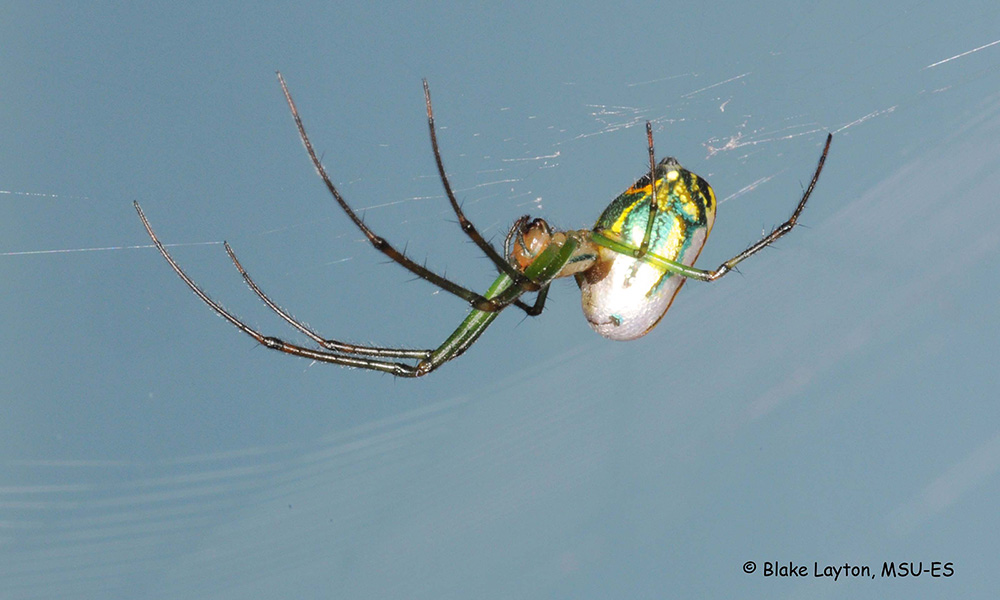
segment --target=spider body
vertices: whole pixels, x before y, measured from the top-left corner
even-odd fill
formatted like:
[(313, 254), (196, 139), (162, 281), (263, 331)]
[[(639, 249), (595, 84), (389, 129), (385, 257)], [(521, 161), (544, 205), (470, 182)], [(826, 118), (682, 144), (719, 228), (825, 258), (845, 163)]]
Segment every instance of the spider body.
[[(693, 266), (714, 224), (716, 199), (706, 180), (682, 168), (673, 157), (655, 163), (651, 124), (646, 125), (650, 172), (610, 203), (592, 229), (555, 231), (542, 219), (519, 218), (510, 229), (501, 255), (479, 232), (463, 212), (446, 176), (438, 145), (428, 85), (424, 80), (426, 113), (432, 149), (444, 190), (464, 234), (484, 252), (500, 273), (483, 295), (460, 285), (415, 262), (372, 231), (352, 209), (331, 180), (313, 148), (281, 73), (277, 75), (300, 136), (314, 167), (334, 200), (375, 249), (417, 276), (466, 301), (472, 310), (438, 348), (420, 349), (356, 345), (323, 337), (290, 315), (261, 290), (240, 263), (230, 245), (224, 244), (228, 255), (251, 290), (280, 317), (316, 345), (304, 346), (260, 333), (208, 296), (181, 268), (158, 239), (137, 201), (134, 206), (150, 238), (173, 270), (202, 301), (237, 328), (269, 349), (321, 362), (379, 371), (402, 377), (422, 377), (467, 351), (504, 309), (513, 306), (533, 317), (541, 314), (553, 279), (574, 276), (581, 289), (584, 312), (593, 329), (609, 339), (630, 340), (646, 334), (661, 320), (686, 278), (712, 282), (793, 229), (819, 178), (833, 137), (829, 135), (811, 181), (789, 219), (716, 269), (708, 271)], [(535, 300), (530, 305), (521, 298), (534, 292)]]
[[(622, 341), (636, 339), (651, 331), (665, 314), (686, 278), (663, 266), (600, 245), (594, 267), (576, 276), (581, 289), (583, 311), (592, 328), (606, 338)], [(655, 170), (655, 197), (658, 205), (648, 245), (650, 253), (686, 266), (693, 266), (705, 243), (714, 223), (716, 203), (714, 192), (704, 179), (682, 168), (675, 158), (669, 157), (659, 163)], [(649, 225), (650, 207), (654, 194), (648, 174), (614, 200), (603, 213), (593, 228), (594, 232), (635, 248), (641, 247)]]

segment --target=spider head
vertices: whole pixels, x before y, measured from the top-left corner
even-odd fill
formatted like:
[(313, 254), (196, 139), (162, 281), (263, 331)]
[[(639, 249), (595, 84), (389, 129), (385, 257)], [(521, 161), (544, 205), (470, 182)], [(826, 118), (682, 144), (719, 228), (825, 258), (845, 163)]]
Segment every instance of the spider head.
[(511, 264), (522, 270), (526, 269), (534, 260), (552, 242), (552, 229), (545, 220), (538, 218), (532, 220), (526, 215), (521, 217), (515, 222), (505, 240), (505, 252)]

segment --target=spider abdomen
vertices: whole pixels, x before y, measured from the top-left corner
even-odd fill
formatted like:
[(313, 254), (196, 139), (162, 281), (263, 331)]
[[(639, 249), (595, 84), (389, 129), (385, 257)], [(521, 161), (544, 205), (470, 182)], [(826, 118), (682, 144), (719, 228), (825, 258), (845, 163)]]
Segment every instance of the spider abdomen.
[[(636, 339), (651, 331), (665, 314), (686, 278), (649, 261), (602, 246), (595, 266), (576, 277), (581, 288), (583, 311), (592, 328), (604, 337), (622, 341)], [(682, 168), (674, 158), (666, 158), (656, 168), (656, 198), (658, 207), (650, 237), (648, 253), (688, 266), (693, 266), (714, 224), (716, 201), (712, 189), (704, 179)], [(635, 249), (640, 248), (647, 229), (652, 191), (649, 174), (638, 181), (610, 204), (595, 224), (593, 231)]]

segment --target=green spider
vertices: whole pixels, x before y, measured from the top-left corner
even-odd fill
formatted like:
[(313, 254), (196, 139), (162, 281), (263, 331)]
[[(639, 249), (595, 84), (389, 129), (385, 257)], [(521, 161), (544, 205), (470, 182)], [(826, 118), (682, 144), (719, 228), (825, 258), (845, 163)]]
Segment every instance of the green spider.
[[(829, 135), (810, 183), (789, 220), (713, 271), (701, 270), (693, 266), (714, 224), (716, 196), (707, 182), (669, 157), (656, 164), (650, 123), (646, 124), (650, 171), (608, 206), (592, 229), (555, 231), (543, 220), (520, 216), (507, 234), (502, 256), (479, 232), (464, 214), (448, 181), (439, 150), (428, 84), (423, 82), (427, 118), (432, 149), (443, 186), (463, 232), (491, 259), (500, 274), (483, 295), (463, 287), (417, 263), (373, 232), (344, 200), (317, 157), (282, 75), (277, 75), (301, 139), (314, 166), (335, 200), (376, 249), (417, 276), (468, 302), (473, 310), (438, 348), (421, 350), (355, 345), (324, 338), (283, 310), (256, 285), (227, 243), (224, 248), (247, 284), (267, 306), (319, 347), (303, 347), (258, 332), (210, 298), (180, 267), (160, 242), (137, 202), (133, 204), (150, 238), (171, 267), (201, 300), (232, 324), (267, 348), (318, 361), (390, 373), (402, 377), (422, 377), (466, 351), (507, 306), (515, 306), (532, 317), (542, 313), (551, 281), (573, 275), (581, 289), (583, 310), (593, 330), (612, 340), (631, 340), (645, 335), (658, 324), (687, 278), (712, 282), (793, 229), (821, 174), (833, 136)], [(522, 302), (522, 295), (536, 293), (533, 304)]]

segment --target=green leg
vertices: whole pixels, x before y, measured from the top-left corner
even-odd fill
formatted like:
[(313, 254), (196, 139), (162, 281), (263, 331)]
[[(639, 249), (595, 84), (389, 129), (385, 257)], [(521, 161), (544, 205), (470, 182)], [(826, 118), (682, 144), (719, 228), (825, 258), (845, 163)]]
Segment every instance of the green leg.
[[(175, 272), (199, 299), (241, 331), (267, 348), (287, 354), (332, 364), (379, 371), (402, 377), (418, 377), (426, 374), (465, 351), (498, 316), (500, 311), (473, 310), (451, 336), (438, 348), (432, 351), (356, 346), (325, 339), (294, 319), (267, 297), (245, 271), (227, 244), (227, 250), (245, 280), (259, 297), (280, 316), (324, 348), (307, 348), (272, 336), (267, 336), (249, 325), (208, 296), (181, 268), (157, 237), (139, 205), (136, 201), (134, 206), (147, 232), (157, 249)], [(527, 269), (524, 274), (541, 286), (535, 305), (540, 312), (550, 280), (572, 256), (578, 244), (577, 240), (571, 240), (560, 246), (549, 246)], [(505, 307), (525, 293), (510, 277), (503, 273), (487, 291), (486, 297), (500, 299)], [(417, 365), (391, 361), (386, 358), (421, 358)]]
[[(467, 317), (447, 339), (425, 359), (418, 364), (414, 376), (421, 376), (431, 372), (442, 364), (459, 356), (473, 344), (499, 315), (499, 311), (485, 311), (473, 309)], [(524, 273), (528, 279), (540, 284), (539, 298), (535, 304), (539, 313), (544, 303), (550, 282), (569, 260), (577, 249), (578, 242), (571, 238), (561, 245), (549, 245), (528, 267)], [(501, 273), (484, 295), (487, 300), (498, 299), (506, 306), (525, 292), (507, 274)]]

